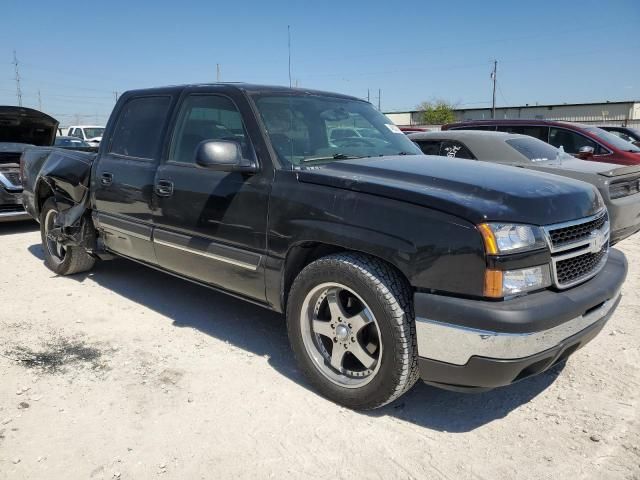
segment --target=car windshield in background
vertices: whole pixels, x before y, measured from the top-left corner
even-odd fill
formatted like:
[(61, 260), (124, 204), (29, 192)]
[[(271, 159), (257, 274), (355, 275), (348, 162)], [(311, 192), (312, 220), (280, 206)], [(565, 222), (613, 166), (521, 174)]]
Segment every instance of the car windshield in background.
[(596, 127), (584, 127), (584, 129), (595, 136), (619, 149), (624, 151), (628, 151), (640, 153), (640, 149), (631, 143), (609, 132)]
[(539, 162), (550, 161), (565, 158), (575, 158), (570, 155), (547, 143), (531, 137), (524, 138), (515, 138), (506, 140), (506, 143), (533, 162)]
[(87, 138), (91, 138), (100, 137), (103, 135), (105, 129), (103, 128), (84, 128), (85, 137)]
[(266, 94), (255, 96), (256, 104), (273, 146), (281, 162), (292, 167), (319, 162), (325, 162), (355, 158), (396, 155), (403, 154), (420, 155), (421, 151), (388, 119), (367, 102), (328, 96), (312, 95), (278, 95)]

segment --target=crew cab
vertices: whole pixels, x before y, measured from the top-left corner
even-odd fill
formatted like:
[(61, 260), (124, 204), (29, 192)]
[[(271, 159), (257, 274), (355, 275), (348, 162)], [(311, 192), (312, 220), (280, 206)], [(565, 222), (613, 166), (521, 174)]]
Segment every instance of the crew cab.
[[(440, 387), (473, 391), (507, 385), (550, 368), (593, 339), (618, 305), (627, 267), (623, 253), (609, 247), (609, 219), (600, 194), (593, 186), (579, 181), (488, 163), (425, 156), (404, 134), (370, 104), (356, 98), (324, 92), (244, 84), (184, 85), (133, 91), (121, 95), (108, 122), (98, 153), (42, 149), (27, 150), (22, 157), (25, 208), (40, 222), (45, 264), (60, 276), (90, 270), (97, 259), (119, 255), (286, 314), (288, 337), (301, 369), (322, 395), (351, 408), (372, 409), (393, 401), (409, 389), (418, 378)], [(361, 129), (359, 137), (330, 138), (330, 132), (343, 126)]]

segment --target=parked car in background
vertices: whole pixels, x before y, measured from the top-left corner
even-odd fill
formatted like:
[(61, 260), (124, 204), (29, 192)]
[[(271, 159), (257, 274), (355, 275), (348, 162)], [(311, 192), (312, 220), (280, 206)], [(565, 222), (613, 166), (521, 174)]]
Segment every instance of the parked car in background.
[(94, 151), (98, 148), (79, 138), (71, 136), (58, 136), (55, 138), (54, 145), (55, 147), (77, 149), (85, 149), (88, 151)]
[(51, 146), (54, 140), (59, 122), (45, 113), (30, 108), (11, 106), (0, 106), (0, 222), (23, 220), (31, 218), (25, 211), (22, 202), (22, 195), (23, 189), (20, 176), (19, 163), (22, 153), (28, 148), (34, 146)]
[(584, 181), (592, 184), (598, 189), (608, 209), (611, 225), (611, 244), (615, 244), (640, 230), (640, 166), (625, 166), (596, 162), (588, 162), (580, 160), (543, 141), (525, 135), (486, 131), (460, 130), (411, 134), (409, 138), (415, 142), (425, 154), (494, 162), (549, 173)]
[(613, 134), (618, 136), (624, 140), (628, 141), (636, 145), (636, 146), (640, 146), (640, 129), (631, 127), (628, 127), (603, 125), (598, 127)]
[(99, 146), (101, 140), (104, 132), (105, 128), (104, 126), (82, 126), (74, 126), (68, 127), (67, 134), (69, 136), (73, 136), (81, 139), (85, 141), (92, 146)]
[(633, 165), (640, 164), (640, 148), (628, 142), (613, 134), (596, 127), (567, 122), (540, 120), (484, 120), (460, 122), (443, 125), (442, 130), (458, 130), (456, 129), (498, 131), (528, 135), (539, 139), (556, 147), (562, 147), (564, 151), (581, 159), (627, 165)]
[(413, 126), (399, 126), (400, 131), (401, 131), (406, 134), (423, 132), (427, 132), (431, 130), (430, 129), (425, 127)]
[[(117, 101), (105, 132), (105, 141), (97, 154), (57, 149), (28, 149), (21, 157), (26, 208), (40, 223), (45, 264), (58, 276), (90, 270), (97, 258), (117, 254), (286, 314), (290, 342), (301, 369), (318, 391), (334, 401), (359, 410), (379, 407), (403, 395), (418, 378), (444, 388), (473, 391), (505, 385), (542, 372), (563, 361), (598, 334), (619, 303), (627, 266), (623, 253), (609, 247), (609, 220), (600, 194), (592, 185), (566, 178), (482, 162), (424, 156), (412, 142), (368, 102), (341, 94), (245, 84), (200, 84), (125, 92)], [(382, 138), (351, 136), (330, 140), (331, 129), (349, 124), (375, 131)], [(215, 121), (221, 121), (234, 136), (216, 127)]]

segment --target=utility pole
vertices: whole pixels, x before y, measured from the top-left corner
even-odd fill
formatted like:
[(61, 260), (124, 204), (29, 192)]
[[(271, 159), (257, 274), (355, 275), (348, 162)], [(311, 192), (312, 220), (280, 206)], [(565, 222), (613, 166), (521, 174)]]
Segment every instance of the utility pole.
[(42, 109), (41, 94), (40, 89), (38, 89), (38, 102), (39, 110), (42, 111)]
[(13, 62), (15, 69), (15, 74), (16, 90), (18, 101), (19, 106), (22, 107), (22, 95), (20, 83), (19, 64), (18, 60), (17, 59), (16, 51), (14, 49), (13, 54)]
[(118, 101), (119, 95), (118, 91), (114, 91), (113, 94), (114, 92), (114, 97), (116, 102)]
[(291, 66), (291, 42), (290, 25), (287, 26), (288, 40), (288, 67), (289, 85), (290, 89), (292, 87)]
[(367, 92), (367, 102), (370, 102), (370, 90), (368, 87)]
[(491, 119), (495, 119), (496, 97), (496, 93), (497, 71), (497, 60), (494, 60), (494, 67), (491, 76), (493, 83), (492, 107), (492, 114)]
[(381, 111), (381, 89), (379, 89), (378, 94), (378, 110)]
[(221, 72), (220, 65), (218, 62), (216, 65), (216, 81), (219, 82), (221, 81)]

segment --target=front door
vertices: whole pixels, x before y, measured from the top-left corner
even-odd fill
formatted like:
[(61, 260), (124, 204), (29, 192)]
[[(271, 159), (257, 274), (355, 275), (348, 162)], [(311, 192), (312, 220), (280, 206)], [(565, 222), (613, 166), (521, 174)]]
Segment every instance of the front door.
[(171, 96), (155, 96), (132, 97), (123, 104), (119, 111), (109, 145), (104, 146), (99, 156), (91, 187), (94, 193), (94, 208), (106, 247), (120, 254), (147, 262), (156, 263), (155, 253), (152, 242), (152, 214), (151, 207), (154, 179), (161, 153), (162, 141), (171, 103)]
[(269, 180), (263, 171), (250, 175), (237, 172), (225, 172), (209, 170), (195, 165), (195, 151), (199, 143), (205, 140), (226, 139), (236, 140), (241, 144), (244, 157), (255, 162), (255, 152), (236, 103), (230, 97), (219, 94), (192, 93), (185, 96), (176, 120), (167, 156), (158, 169), (155, 182), (154, 239), (155, 252), (160, 266), (206, 283), (259, 300), (265, 300), (264, 276)]

